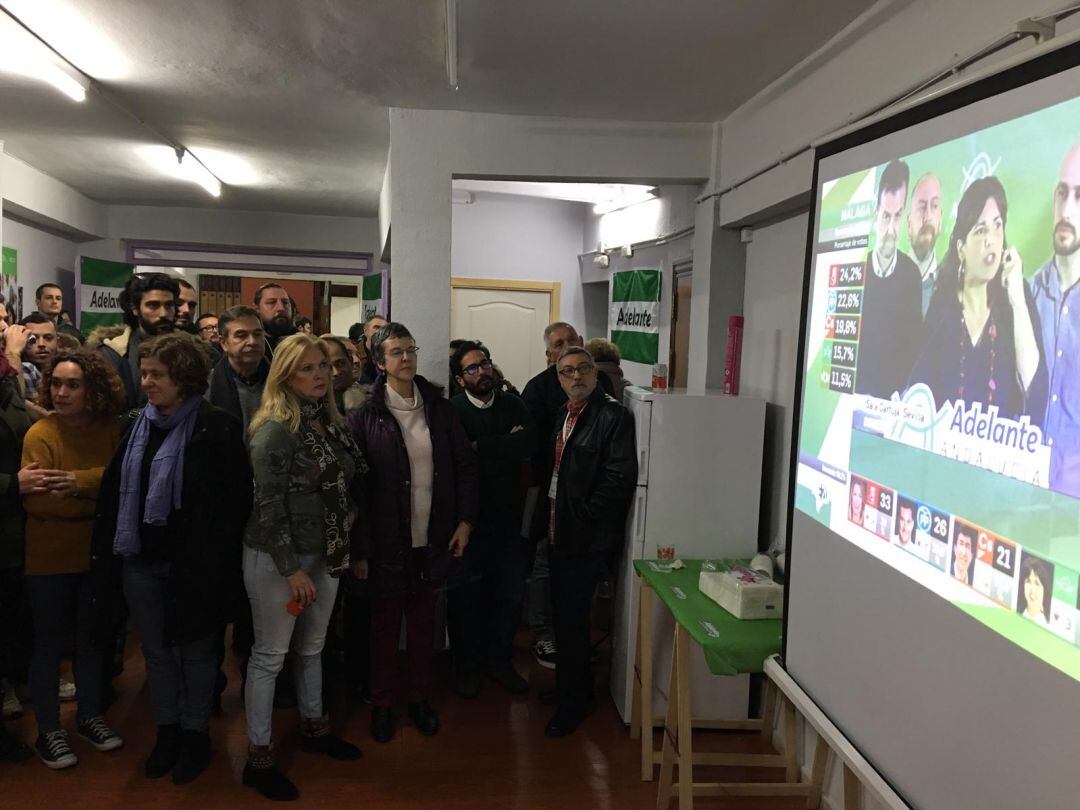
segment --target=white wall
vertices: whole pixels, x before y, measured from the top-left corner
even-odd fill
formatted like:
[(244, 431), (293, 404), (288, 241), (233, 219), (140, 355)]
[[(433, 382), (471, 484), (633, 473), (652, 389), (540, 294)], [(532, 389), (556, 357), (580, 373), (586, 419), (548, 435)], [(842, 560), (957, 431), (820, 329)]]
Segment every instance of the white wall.
[[(390, 118), (392, 193), (389, 197), (392, 238), (393, 302), (395, 318), (418, 326), (416, 334), (418, 344), (443, 345), (449, 337), (449, 283), (451, 267), (451, 183), (453, 176), (528, 179), (622, 180), (653, 183), (700, 183), (709, 176), (712, 156), (711, 125), (689, 124), (670, 125), (510, 116), (443, 111), (391, 109)], [(421, 361), (421, 372), (436, 379), (444, 373), (443, 362), (433, 355)]]
[(763, 496), (760, 539), (763, 544), (772, 544), (782, 548), (785, 535), (791, 432), (791, 411), (794, 401), (795, 379), (794, 372), (798, 347), (804, 262), (802, 253), (807, 229), (807, 214), (802, 214), (754, 231), (753, 240), (746, 248), (746, 271), (744, 301), (745, 324), (740, 383), (740, 394), (763, 399), (767, 402), (765, 452), (763, 467)]
[(452, 236), (451, 273), (453, 277), (560, 282), (560, 318), (584, 330), (585, 310), (578, 260), (582, 247), (585, 205), (581, 203), (493, 193), (473, 193), (474, 203), (452, 205)]
[(74, 294), (76, 243), (70, 240), (5, 217), (3, 225), (3, 245), (17, 250), (18, 283), (23, 289), (23, 315), (28, 314), (35, 309), (34, 292), (38, 285), (46, 282), (59, 284), (64, 294), (64, 306), (77, 318)]

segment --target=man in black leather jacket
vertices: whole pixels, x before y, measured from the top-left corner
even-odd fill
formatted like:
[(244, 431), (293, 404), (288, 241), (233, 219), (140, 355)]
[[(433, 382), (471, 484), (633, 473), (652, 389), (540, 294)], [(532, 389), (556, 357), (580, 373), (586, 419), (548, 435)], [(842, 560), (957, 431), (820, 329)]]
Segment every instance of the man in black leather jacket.
[(634, 424), (630, 412), (598, 386), (598, 372), (590, 355), (581, 347), (569, 347), (560, 354), (557, 364), (558, 379), (569, 399), (550, 439), (554, 448), (554, 469), (548, 490), (552, 604), (559, 659), (557, 669), (557, 709), (545, 729), (546, 736), (561, 737), (572, 733), (584, 718), (594, 690), (590, 661), (590, 617), (592, 597), (611, 550), (622, 543), (627, 512), (637, 480)]

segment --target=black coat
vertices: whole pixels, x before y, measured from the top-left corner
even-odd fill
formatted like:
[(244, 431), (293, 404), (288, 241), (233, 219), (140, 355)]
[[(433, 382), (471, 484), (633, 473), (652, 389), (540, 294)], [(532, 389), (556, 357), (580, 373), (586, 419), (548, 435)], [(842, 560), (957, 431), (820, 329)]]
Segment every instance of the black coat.
[[(559, 471), (555, 504), (554, 551), (558, 554), (578, 554), (609, 551), (621, 546), (625, 530), (626, 514), (637, 483), (638, 471), (632, 413), (597, 386), (565, 443)], [(554, 453), (555, 436), (562, 426), (560, 419), (549, 438)]]
[[(177, 518), (177, 535), (180, 539), (172, 550), (163, 638), (168, 647), (199, 640), (220, 629), (240, 572), (242, 535), (252, 506), (252, 474), (239, 420), (204, 401), (200, 406), (192, 437), (185, 451), (182, 502)], [(120, 558), (113, 553), (123, 459), (131, 434), (129, 427), (103, 476), (91, 548), (92, 605), (95, 635), (102, 641), (110, 636), (116, 598), (120, 595)]]
[[(559, 381), (556, 364), (552, 364), (529, 380), (521, 395), (532, 416), (539, 440), (532, 458), (533, 483), (541, 487), (540, 504), (534, 512), (529, 535), (533, 541), (538, 541), (546, 535), (548, 519), (546, 510), (542, 507), (553, 468), (553, 443), (546, 440), (553, 434), (556, 423), (561, 424), (568, 398)], [(598, 374), (599, 388), (605, 393), (612, 394), (611, 383), (605, 374)]]
[(432, 443), (434, 471), (433, 490), (424, 571), (413, 571), (411, 522), (410, 464), (404, 439), (398, 423), (386, 404), (386, 379), (380, 377), (364, 407), (348, 415), (348, 424), (368, 464), (365, 487), (367, 520), (359, 521), (353, 532), (353, 559), (369, 559), (370, 587), (375, 595), (395, 595), (409, 592), (417, 578), (440, 582), (463, 575), (462, 562), (449, 553), (448, 544), (459, 523), (465, 521), (475, 526), (478, 517), (479, 481), (476, 454), (454, 409), (429, 382), (417, 375), (414, 382), (421, 394)]

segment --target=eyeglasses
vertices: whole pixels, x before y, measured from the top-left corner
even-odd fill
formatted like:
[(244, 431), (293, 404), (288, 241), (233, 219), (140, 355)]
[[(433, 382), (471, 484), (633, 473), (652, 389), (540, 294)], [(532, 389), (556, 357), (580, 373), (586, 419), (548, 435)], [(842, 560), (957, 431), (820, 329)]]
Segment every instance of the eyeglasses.
[(584, 363), (576, 366), (566, 366), (558, 370), (559, 375), (566, 379), (572, 379), (576, 374), (580, 374), (586, 376), (595, 370), (595, 366), (589, 363)]
[(416, 356), (420, 348), (416, 346), (410, 346), (412, 347), (394, 349), (386, 352), (385, 356), (396, 360), (403, 358), (406, 354), (411, 358)]
[(200, 332), (218, 332), (218, 325), (206, 325), (198, 328)]
[(482, 370), (490, 370), (494, 367), (490, 360), (485, 360), (478, 363), (472, 364), (462, 368), (463, 373), (470, 376), (478, 374)]

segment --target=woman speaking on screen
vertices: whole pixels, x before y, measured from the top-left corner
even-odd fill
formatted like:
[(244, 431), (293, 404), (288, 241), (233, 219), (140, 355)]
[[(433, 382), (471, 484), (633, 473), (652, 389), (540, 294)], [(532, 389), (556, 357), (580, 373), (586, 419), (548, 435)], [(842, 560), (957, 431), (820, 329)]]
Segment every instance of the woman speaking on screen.
[(908, 384), (925, 383), (932, 391), (938, 408), (947, 401), (963, 400), (965, 404), (982, 403), (984, 411), (995, 405), (1001, 416), (1014, 418), (1027, 413), (1033, 423), (1042, 423), (1047, 386), (1046, 369), (1037, 337), (1040, 333), (1037, 314), (1024, 276), (1021, 257), (1006, 241), (1007, 202), (1004, 188), (995, 176), (974, 181), (959, 200), (956, 219), (940, 275), (927, 312), (920, 355)]

